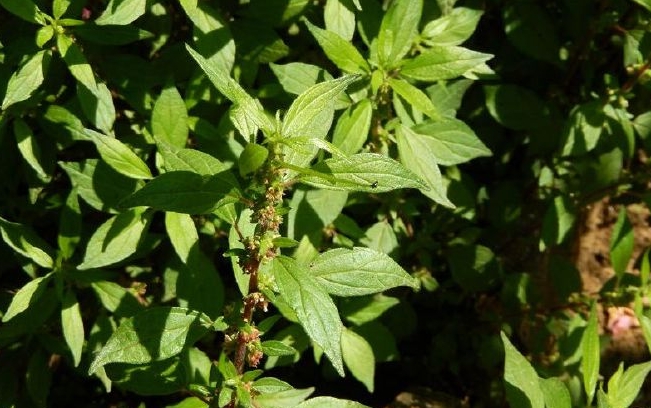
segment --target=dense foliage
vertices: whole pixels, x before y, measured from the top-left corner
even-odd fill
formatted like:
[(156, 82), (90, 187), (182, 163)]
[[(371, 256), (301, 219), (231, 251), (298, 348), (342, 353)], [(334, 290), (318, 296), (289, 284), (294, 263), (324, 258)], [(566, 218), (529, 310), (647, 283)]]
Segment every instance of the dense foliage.
[[(451, 406), (561, 408), (594, 406), (624, 408), (634, 403), (651, 367), (647, 353), (640, 361), (604, 363), (602, 350), (617, 333), (636, 330), (651, 345), (650, 266), (631, 207), (648, 220), (651, 136), (651, 1), (647, 0), (435, 0), (0, 0), (0, 317), (0, 408), (91, 406), (318, 408), (384, 406), (405, 389), (420, 385), (447, 395)], [(612, 267), (612, 277), (595, 291), (585, 288), (585, 271), (575, 266), (590, 206), (606, 202), (615, 212), (604, 262)], [(623, 312), (615, 324), (603, 323), (610, 307)]]

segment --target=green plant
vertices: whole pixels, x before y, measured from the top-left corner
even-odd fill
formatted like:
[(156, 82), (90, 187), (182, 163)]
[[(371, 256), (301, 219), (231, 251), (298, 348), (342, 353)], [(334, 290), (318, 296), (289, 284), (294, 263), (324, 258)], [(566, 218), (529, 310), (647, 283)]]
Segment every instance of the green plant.
[[(191, 0), (0, 0), (0, 260), (0, 311), (0, 406), (111, 406), (328, 407), (383, 406), (405, 387), (424, 385), (452, 394), (475, 406), (630, 406), (650, 368), (636, 360), (612, 365), (601, 353), (611, 337), (597, 315), (612, 306), (631, 307), (647, 343), (651, 345), (651, 322), (645, 300), (649, 293), (649, 259), (639, 235), (649, 203), (649, 22), (651, 7), (646, 0), (475, 1), (369, 0), (232, 0), (217, 2)], [(582, 286), (576, 260), (589, 207), (605, 199), (618, 208), (619, 217), (601, 220), (612, 232), (602, 256), (613, 269), (613, 279), (594, 290)]]

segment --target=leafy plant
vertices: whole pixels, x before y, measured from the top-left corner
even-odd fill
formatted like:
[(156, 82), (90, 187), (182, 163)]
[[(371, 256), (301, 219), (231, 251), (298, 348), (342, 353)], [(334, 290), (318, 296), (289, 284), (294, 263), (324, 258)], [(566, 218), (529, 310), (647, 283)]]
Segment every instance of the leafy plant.
[[(387, 404), (404, 386), (425, 385), (483, 406), (631, 406), (649, 371), (649, 363), (627, 362), (610, 369), (602, 351), (610, 336), (598, 315), (610, 307), (630, 307), (629, 326), (635, 322), (651, 345), (651, 323), (644, 300), (649, 294), (649, 257), (639, 243), (640, 220), (649, 205), (648, 24), (651, 7), (646, 1), (490, 1), (264, 0), (209, 2), (192, 0), (0, 0), (0, 222), (1, 246), (0, 407), (139, 405), (178, 407), (356, 407)], [(618, 208), (603, 256), (613, 267), (613, 279), (592, 293), (583, 287), (568, 248), (579, 248), (588, 207), (605, 199)]]

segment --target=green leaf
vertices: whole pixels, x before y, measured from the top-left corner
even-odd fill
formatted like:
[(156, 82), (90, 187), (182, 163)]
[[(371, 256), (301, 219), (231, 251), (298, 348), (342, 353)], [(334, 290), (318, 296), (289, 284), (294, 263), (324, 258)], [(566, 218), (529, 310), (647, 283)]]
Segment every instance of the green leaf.
[[(228, 26), (219, 12), (205, 3), (197, 0), (179, 0), (180, 4), (194, 25), (193, 32), (197, 49), (201, 54), (210, 56), (207, 60), (210, 66), (221, 71), (224, 75), (228, 76), (233, 66), (235, 58), (236, 48), (235, 44)], [(216, 53), (215, 44), (219, 44), (219, 49)]]
[(146, 0), (110, 0), (109, 3), (103, 13), (95, 20), (95, 24), (102, 25), (128, 25), (137, 19), (145, 13), (146, 4)]
[(592, 306), (587, 326), (581, 338), (581, 352), (582, 356), (580, 366), (580, 371), (582, 375), (584, 388), (587, 396), (587, 402), (589, 406), (593, 399), (596, 389), (599, 374), (600, 362), (600, 344), (598, 330), (598, 322), (596, 301)]
[(127, 210), (111, 218), (105, 222), (93, 233), (88, 242), (83, 262), (76, 267), (80, 270), (89, 269), (112, 265), (127, 258), (135, 253), (149, 223), (152, 214), (141, 208), (135, 209)]
[(423, 5), (423, 0), (412, 0), (410, 1), (396, 1), (391, 3), (382, 20), (377, 39), (377, 49), (380, 65), (385, 68), (389, 68), (394, 66), (409, 52), (413, 45), (418, 33), (418, 25), (420, 21)]
[(255, 397), (253, 406), (261, 408), (281, 408), (294, 407), (296, 406), (307, 398), (314, 392), (314, 387), (303, 389), (292, 389), (270, 393), (261, 394)]
[(67, 290), (62, 300), (61, 313), (61, 320), (63, 336), (69, 348), (73, 358), (73, 363), (76, 368), (80, 364), (84, 342), (84, 327), (79, 304), (73, 291)]
[(114, 169), (125, 176), (137, 179), (149, 179), (153, 177), (149, 169), (142, 159), (134, 153), (131, 149), (114, 137), (104, 135), (86, 128), (85, 133), (95, 144), (103, 160)]
[(341, 346), (341, 335), (343, 327), (335, 304), (316, 278), (302, 266), (292, 259), (284, 256), (277, 256), (272, 263), (272, 267), (276, 282), (283, 300), (289, 305), (296, 314), (301, 325), (312, 341), (321, 347), (339, 374), (343, 377), (344, 373)]
[(211, 81), (216, 88), (220, 92), (234, 104), (241, 106), (242, 110), (248, 114), (248, 118), (254, 122), (257, 127), (264, 130), (269, 130), (274, 129), (274, 125), (267, 117), (259, 103), (254, 99), (233, 79), (219, 67), (204, 58), (198, 53), (190, 47), (186, 45), (188, 51)]
[(371, 296), (360, 296), (346, 299), (339, 304), (340, 311), (344, 319), (358, 326), (377, 320), (384, 312), (401, 302), (396, 298), (379, 294)]
[(450, 118), (440, 121), (434, 122), (428, 121), (411, 128), (414, 133), (428, 137), (423, 139), (423, 142), (428, 145), (430, 151), (435, 157), (436, 162), (442, 165), (454, 165), (463, 163), (478, 157), (490, 156), (491, 152), (476, 135), (470, 127), (460, 120)]
[[(163, 166), (167, 172), (176, 171), (187, 171), (196, 173), (205, 176), (211, 176), (219, 174), (226, 175), (225, 171), (230, 167), (208, 153), (188, 148), (184, 148), (180, 149), (166, 143), (157, 143), (158, 151), (162, 156), (164, 162)], [(232, 178), (231, 182), (233, 186), (239, 186), (234, 176), (230, 175)], [(228, 182), (228, 177), (223, 179)]]
[(41, 151), (37, 142), (36, 137), (31, 129), (23, 119), (17, 118), (13, 122), (14, 134), (19, 151), (25, 160), (36, 173), (41, 180), (48, 182), (51, 176), (46, 169), (46, 165), (42, 156)]
[(545, 404), (547, 408), (572, 408), (570, 392), (564, 383), (558, 378), (555, 377), (546, 379), (539, 378), (539, 384), (544, 396)]
[(216, 317), (221, 311), (224, 295), (223, 283), (212, 261), (201, 251), (199, 237), (194, 223), (190, 215), (167, 212), (165, 216), (165, 224), (168, 236), (177, 254), (185, 266), (178, 268), (179, 274), (176, 284), (176, 295), (181, 306), (186, 307), (206, 313), (209, 317)]
[(0, 232), (5, 243), (18, 253), (30, 259), (37, 264), (45, 268), (53, 268), (54, 263), (53, 258), (54, 250), (30, 228), (21, 224), (8, 221), (0, 216)]
[(315, 277), (328, 293), (338, 296), (357, 296), (376, 293), (399, 286), (418, 287), (417, 281), (403, 270), (400, 266), (387, 255), (369, 248), (356, 247), (352, 249), (339, 248), (326, 251), (310, 264), (310, 274)]
[(238, 162), (238, 166), (240, 174), (243, 177), (258, 170), (265, 162), (269, 154), (268, 149), (258, 144), (252, 143), (248, 143), (240, 155)]
[(640, 391), (645, 380), (651, 369), (651, 362), (633, 365), (626, 369), (621, 376), (613, 375), (608, 383), (608, 391), (607, 396), (612, 408), (628, 408), (635, 400)]
[(473, 34), (484, 11), (461, 7), (455, 7), (452, 12), (432, 21), (425, 25), (420, 35), (427, 40), (430, 44), (442, 46), (450, 46), (459, 45), (465, 41)]
[(345, 329), (342, 333), (341, 343), (343, 358), (344, 362), (355, 378), (362, 382), (370, 393), (373, 393), (374, 389), (375, 360), (372, 348), (363, 337), (349, 329)]
[(305, 401), (295, 407), (296, 408), (369, 408), (367, 406), (354, 401), (339, 399), (331, 397), (320, 396)]
[(112, 133), (112, 128), (116, 118), (116, 114), (111, 93), (104, 83), (96, 83), (97, 87), (92, 91), (82, 84), (78, 83), (77, 90), (77, 95), (80, 101), (82, 109), (86, 117), (99, 129), (108, 134)]
[(190, 171), (173, 171), (159, 175), (149, 182), (142, 188), (121, 201), (120, 205), (124, 207), (130, 207), (147, 206), (158, 210), (192, 214), (201, 214), (211, 212), (218, 207), (220, 201), (231, 190), (231, 186), (224, 182), (221, 173), (213, 176), (204, 176)]
[[(332, 80), (333, 78), (326, 70), (318, 66), (297, 62), (283, 64), (269, 64), (271, 69), (285, 91), (291, 94), (299, 95), (304, 92), (312, 86), (320, 82)], [(349, 106), (351, 102), (349, 97), (344, 93), (340, 93), (334, 103), (336, 109), (345, 108)]]
[(69, 7), (71, 3), (71, 0), (53, 0), (52, 5), (52, 9), (53, 17), (58, 20), (61, 16), (62, 17)]
[(604, 113), (603, 106), (601, 102), (597, 100), (580, 105), (571, 111), (563, 137), (564, 141), (562, 151), (563, 156), (582, 154), (593, 150), (604, 133), (604, 129), (607, 119)]
[(98, 93), (96, 80), (91, 66), (87, 61), (80, 48), (71, 38), (65, 35), (57, 35), (57, 47), (69, 70), (79, 83), (87, 88), (87, 90), (94, 94)]
[(388, 82), (392, 89), (396, 93), (406, 100), (414, 108), (424, 113), (432, 119), (440, 119), (440, 115), (429, 97), (424, 92), (402, 79), (390, 78), (389, 77)]
[(618, 279), (621, 279), (633, 254), (635, 239), (633, 228), (628, 218), (626, 208), (622, 207), (620, 210), (617, 221), (613, 228), (610, 245), (610, 253), (611, 263)]
[(539, 383), (539, 378), (536, 372), (531, 365), (510, 342), (507, 336), (501, 331), (501, 336), (504, 346), (505, 354), (504, 377), (507, 399), (511, 407), (520, 407), (545, 408), (544, 395)]
[(160, 139), (173, 146), (178, 147), (184, 147), (188, 136), (188, 113), (183, 99), (174, 86), (167, 86), (162, 91), (153, 108), (151, 122), (152, 131), (155, 137)]
[(160, 361), (155, 361), (147, 364), (137, 365), (119, 363), (108, 365), (105, 369), (108, 378), (122, 390), (129, 391), (143, 396), (156, 395), (165, 395), (180, 392), (185, 388), (188, 382), (188, 374), (185, 370), (191, 370), (191, 367), (186, 367), (183, 360), (178, 356)]
[(428, 49), (416, 57), (407, 61), (401, 68), (400, 74), (405, 77), (417, 80), (429, 82), (451, 79), (461, 76), (478, 67), (493, 57), (491, 55), (472, 51), (462, 47), (454, 46), (435, 46)]
[(42, 408), (46, 408), (52, 380), (52, 371), (50, 367), (50, 355), (42, 348), (38, 348), (36, 352), (32, 353), (27, 364), (27, 369), (25, 375), (25, 386), (30, 397), (37, 407)]
[(424, 186), (420, 188), (421, 192), (431, 199), (440, 204), (450, 208), (454, 208), (454, 204), (446, 197), (446, 189), (438, 166), (436, 154), (432, 152), (431, 148), (428, 143), (430, 138), (419, 134), (404, 126), (399, 126), (396, 133), (397, 144), (401, 162), (411, 171), (424, 180)]
[(175, 251), (181, 260), (186, 264), (188, 260), (192, 249), (198, 242), (199, 238), (193, 219), (187, 214), (183, 214), (172, 212), (165, 212), (165, 223), (167, 234)]
[(538, 128), (543, 127), (548, 120), (548, 114), (546, 104), (537, 94), (530, 90), (516, 85), (505, 84), (503, 85), (484, 86), (484, 90), (486, 97), (486, 105), (492, 117), (505, 127), (515, 130), (532, 130)]
[(91, 287), (98, 297), (102, 305), (109, 311), (120, 317), (133, 316), (133, 315), (142, 311), (143, 307), (138, 301), (132, 292), (115, 283), (107, 281), (91, 282)]
[(543, 223), (539, 248), (544, 249), (562, 243), (566, 239), (574, 224), (576, 217), (576, 209), (569, 196), (563, 195), (555, 198), (548, 208), (543, 219)]
[(280, 341), (276, 340), (269, 340), (261, 343), (263, 354), (270, 356), (281, 356), (294, 355), (298, 352), (294, 348)]
[(54, 36), (54, 28), (50, 24), (46, 26), (42, 27), (37, 31), (36, 36), (36, 41), (35, 39), (36, 44), (39, 48), (43, 48)]
[(458, 80), (442, 82), (429, 86), (426, 91), (436, 108), (443, 116), (450, 117), (456, 116), (456, 112), (461, 105), (462, 99), (465, 93), (474, 81), (467, 79), (462, 79)]
[[(323, 138), (329, 129), (334, 111), (334, 99), (351, 83), (357, 79), (358, 75), (348, 75), (340, 78), (319, 83), (307, 89), (293, 101), (284, 118), (281, 131), (281, 135), (286, 138), (301, 137), (310, 137)], [(307, 166), (314, 157), (318, 149), (314, 147), (306, 152), (284, 149), (285, 156), (284, 160), (292, 165), (303, 167)], [(318, 132), (314, 130), (321, 127)]]
[[(29, 58), (10, 78), (7, 84), (6, 92), (0, 109), (5, 110), (10, 106), (14, 104), (28, 99), (43, 82), (48, 69), (51, 58), (51, 52), (46, 50), (38, 52)], [(22, 1), (16, 2), (13, 0), (4, 0), (7, 1), (14, 1), (14, 3), (22, 3)]]
[(46, 14), (42, 12), (32, 0), (0, 0), (0, 4), (4, 9), (28, 22), (35, 23), (46, 26), (47, 22)]
[(52, 272), (49, 273), (41, 277), (35, 278), (22, 287), (13, 297), (9, 306), (2, 318), (2, 322), (6, 323), (17, 315), (28, 309), (32, 304), (38, 301), (47, 286), (52, 275)]
[(154, 34), (148, 31), (129, 25), (99, 25), (87, 23), (82, 25), (74, 27), (72, 30), (76, 35), (85, 40), (94, 43), (104, 45), (125, 45), (136, 41), (153, 38)]
[(631, 0), (633, 1), (646, 9), (646, 10), (651, 11), (651, 0)]
[(74, 187), (70, 192), (62, 209), (59, 224), (59, 233), (57, 239), (61, 255), (63, 259), (70, 259), (72, 256), (80, 240), (82, 225), (82, 220), (77, 191)]
[(106, 364), (116, 363), (143, 364), (163, 360), (177, 355), (190, 346), (208, 332), (212, 322), (208, 317), (198, 312), (178, 307), (156, 307), (144, 311), (123, 321), (104, 346), (94, 358), (89, 369), (89, 375), (94, 373)]
[(324, 9), (324, 19), (326, 30), (337, 34), (346, 41), (351, 41), (355, 31), (355, 17), (354, 6), (350, 0), (327, 0)]
[(126, 177), (115, 171), (103, 161), (95, 159), (89, 159), (79, 162), (58, 162), (59, 166), (66, 172), (71, 180), (73, 187), (77, 188), (78, 193), (80, 197), (93, 207), (101, 211), (106, 211), (117, 206), (120, 200), (132, 193), (139, 187), (143, 185), (142, 181)]
[(492, 251), (487, 247), (479, 245), (468, 246), (462, 245), (453, 245), (448, 252), (448, 260), (453, 279), (465, 290), (473, 292), (485, 291), (495, 284), (499, 279), (500, 271), (499, 264), (496, 260)]
[(382, 220), (374, 224), (366, 230), (364, 237), (360, 239), (360, 243), (373, 250), (390, 255), (395, 256), (395, 253), (399, 248), (397, 237), (392, 227), (387, 220)]
[(334, 129), (332, 142), (336, 146), (346, 155), (351, 155), (356, 153), (362, 148), (368, 137), (370, 128), (373, 110), (371, 101), (367, 99), (362, 100), (346, 109), (340, 116)]
[(382, 155), (373, 153), (359, 153), (346, 158), (333, 158), (322, 161), (313, 166), (312, 171), (306, 171), (299, 177), (299, 181), (316, 187), (333, 190), (370, 192), (380, 193), (402, 188), (416, 188), (427, 189), (426, 185), (413, 173), (394, 160)]
[[(260, 64), (267, 64), (278, 60), (289, 55), (290, 49), (272, 27), (257, 20), (241, 19), (236, 19), (233, 21), (229, 22), (237, 48), (237, 52), (238, 56), (245, 60)], [(260, 40), (264, 37), (264, 41)]]
[[(343, 71), (352, 73), (365, 72), (370, 72), (370, 67), (364, 58), (349, 40), (343, 38), (335, 32), (324, 30), (312, 24), (308, 20), (304, 20), (306, 25), (321, 47), (328, 58)], [(329, 0), (329, 4), (333, 0)]]
[(510, 3), (503, 8), (504, 29), (508, 39), (518, 50), (527, 55), (537, 59), (555, 64), (559, 64), (559, 60), (560, 42), (555, 25), (550, 16), (542, 5), (534, 1), (524, 0), (517, 0)]

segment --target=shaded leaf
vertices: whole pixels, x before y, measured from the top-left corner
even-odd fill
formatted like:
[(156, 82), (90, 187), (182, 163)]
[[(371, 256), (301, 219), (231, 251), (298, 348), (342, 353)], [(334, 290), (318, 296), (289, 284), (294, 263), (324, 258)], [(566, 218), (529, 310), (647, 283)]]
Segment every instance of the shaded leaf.
[(52, 271), (44, 276), (33, 279), (25, 285), (14, 295), (8, 308), (2, 318), (2, 323), (7, 322), (30, 307), (33, 303), (37, 302), (47, 286), (52, 275)]
[(501, 331), (501, 337), (504, 345), (505, 355), (504, 377), (507, 399), (512, 407), (517, 407), (545, 408), (544, 395), (539, 383), (538, 375), (531, 365), (510, 342), (507, 336)]
[(633, 228), (628, 218), (626, 208), (622, 207), (620, 210), (617, 221), (614, 226), (612, 232), (610, 246), (610, 253), (611, 263), (618, 279), (621, 279), (633, 254), (635, 239)]
[(580, 370), (583, 380), (584, 389), (588, 398), (588, 406), (592, 403), (593, 398), (595, 394), (599, 373), (600, 363), (600, 344), (598, 330), (598, 322), (596, 301), (592, 306), (587, 326), (581, 338), (581, 352), (582, 356), (580, 366)]
[(198, 312), (178, 307), (156, 307), (144, 311), (123, 321), (104, 346), (95, 356), (89, 368), (89, 375), (94, 373), (106, 364), (119, 362), (133, 364), (141, 364), (164, 360), (177, 355), (207, 333), (212, 323), (208, 317)]
[(134, 254), (136, 251), (151, 217), (151, 213), (145, 212), (143, 208), (138, 208), (125, 211), (117, 215), (112, 217), (101, 225), (93, 234), (89, 240), (86, 249), (83, 262), (76, 267), (81, 270), (89, 269), (112, 265), (125, 259)]
[(0, 216), (0, 232), (5, 243), (20, 254), (30, 259), (39, 265), (45, 268), (52, 268), (54, 264), (53, 258), (54, 250), (30, 228), (21, 224), (8, 221)]

